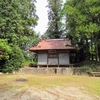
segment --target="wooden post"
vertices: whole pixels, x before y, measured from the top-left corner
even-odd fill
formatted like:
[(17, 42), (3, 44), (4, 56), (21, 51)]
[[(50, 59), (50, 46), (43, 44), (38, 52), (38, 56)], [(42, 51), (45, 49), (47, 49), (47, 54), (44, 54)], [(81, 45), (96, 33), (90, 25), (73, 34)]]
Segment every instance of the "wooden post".
[(46, 68), (46, 74), (48, 74), (48, 68)]
[(59, 65), (58, 63), (58, 67), (59, 69)]
[(38, 67), (39, 68), (40, 68), (39, 64)]
[(59, 67), (59, 52), (58, 54), (58, 69)]
[(47, 67), (48, 69), (48, 65), (47, 63)]

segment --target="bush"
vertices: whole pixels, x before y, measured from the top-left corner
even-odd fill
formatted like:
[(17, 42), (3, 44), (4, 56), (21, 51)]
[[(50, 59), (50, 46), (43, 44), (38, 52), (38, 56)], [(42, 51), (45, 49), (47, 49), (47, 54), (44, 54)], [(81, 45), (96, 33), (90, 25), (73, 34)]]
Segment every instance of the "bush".
[(38, 63), (34, 61), (32, 61), (25, 59), (24, 66), (29, 66), (30, 64), (34, 64), (34, 65)]
[(96, 61), (84, 60), (86, 61), (84, 61), (81, 63), (80, 64), (81, 67), (83, 68), (87, 68), (91, 69), (87, 72), (100, 72), (100, 62)]
[(31, 63), (30, 62), (29, 67), (37, 67), (37, 64)]
[(73, 74), (77, 74), (80, 75), (84, 74), (88, 74), (93, 70), (89, 67), (88, 67), (84, 66), (86, 67), (82, 67), (74, 68), (73, 72), (74, 70)]
[(8, 43), (6, 39), (0, 39), (0, 72), (2, 72), (2, 71), (5, 66), (6, 61), (9, 59), (9, 55), (11, 54), (11, 48)]
[(12, 47), (12, 51), (10, 55), (9, 54), (9, 59), (6, 61), (5, 66), (3, 69), (3, 72), (7, 72), (11, 73), (12, 71), (17, 70), (23, 66), (24, 59), (22, 51), (19, 47), (14, 45), (15, 46), (10, 46)]

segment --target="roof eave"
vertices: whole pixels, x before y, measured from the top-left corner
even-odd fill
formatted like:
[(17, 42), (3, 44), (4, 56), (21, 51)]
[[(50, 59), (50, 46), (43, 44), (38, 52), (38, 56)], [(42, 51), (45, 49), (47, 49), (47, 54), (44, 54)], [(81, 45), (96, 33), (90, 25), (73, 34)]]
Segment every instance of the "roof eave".
[[(57, 49), (53, 49), (56, 50), (73, 50), (77, 48), (55, 48)], [(29, 49), (29, 51), (37, 51), (50, 50), (54, 50), (52, 49)]]

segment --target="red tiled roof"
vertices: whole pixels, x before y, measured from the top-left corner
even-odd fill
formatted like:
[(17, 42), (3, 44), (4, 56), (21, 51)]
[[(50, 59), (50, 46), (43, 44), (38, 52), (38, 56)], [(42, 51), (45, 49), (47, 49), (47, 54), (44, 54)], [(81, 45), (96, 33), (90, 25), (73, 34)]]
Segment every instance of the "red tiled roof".
[(74, 49), (76, 48), (71, 45), (71, 41), (68, 39), (46, 39), (48, 40), (44, 40), (40, 41), (38, 45), (30, 48), (28, 49), (31, 51), (45, 50), (59, 49)]

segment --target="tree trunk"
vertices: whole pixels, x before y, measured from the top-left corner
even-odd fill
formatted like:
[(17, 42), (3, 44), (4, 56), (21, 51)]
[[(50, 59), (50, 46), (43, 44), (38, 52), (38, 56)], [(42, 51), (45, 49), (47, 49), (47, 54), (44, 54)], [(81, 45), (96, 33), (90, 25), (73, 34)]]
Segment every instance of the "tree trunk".
[(91, 35), (91, 49), (92, 55), (91, 53), (92, 62), (94, 59), (93, 51), (94, 53), (93, 46), (93, 37)]
[(99, 56), (98, 47), (98, 43), (96, 41), (96, 60), (99, 61), (100, 61)]
[(86, 37), (86, 59), (89, 60), (90, 60), (89, 57), (89, 48), (88, 39)]

